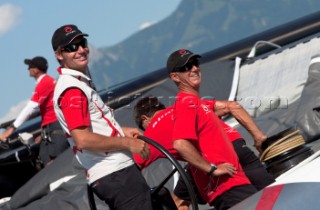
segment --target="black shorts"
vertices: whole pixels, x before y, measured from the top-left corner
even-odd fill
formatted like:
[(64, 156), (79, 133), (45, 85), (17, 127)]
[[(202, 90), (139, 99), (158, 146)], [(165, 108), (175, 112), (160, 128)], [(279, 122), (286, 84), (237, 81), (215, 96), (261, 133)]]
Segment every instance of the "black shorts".
[(141, 173), (136, 165), (133, 165), (115, 172), (111, 174), (101, 178), (94, 182), (90, 185), (94, 193), (102, 200), (106, 202), (111, 210), (152, 210), (151, 195), (150, 189)]
[(261, 162), (252, 150), (248, 147), (243, 139), (239, 139), (232, 142), (235, 151), (238, 156), (239, 160), (240, 163), (246, 175), (254, 187), (258, 190), (260, 190), (269, 185), (275, 181), (274, 176), (269, 173)]
[(58, 121), (51, 123), (46, 126), (42, 128), (42, 133), (45, 133), (46, 138), (42, 138), (40, 145), (39, 153), (39, 157), (45, 166), (49, 161), (54, 159), (59, 155), (69, 148), (69, 144), (67, 140), (66, 136), (61, 127)]
[[(178, 181), (174, 189), (174, 194), (179, 198), (183, 200), (190, 201), (191, 201), (190, 196), (188, 192), (187, 187), (185, 183), (181, 177), (182, 176), (180, 176)], [(203, 200), (198, 191), (193, 178), (192, 179), (192, 175), (190, 173), (189, 167), (187, 167), (186, 172), (187, 177), (189, 181), (192, 186), (195, 193), (195, 196), (197, 199), (198, 204), (206, 204), (206, 201)]]
[(241, 185), (232, 188), (216, 198), (214, 200), (210, 205), (214, 206), (216, 210), (226, 210), (230, 208), (243, 200), (257, 192), (257, 191), (253, 185)]

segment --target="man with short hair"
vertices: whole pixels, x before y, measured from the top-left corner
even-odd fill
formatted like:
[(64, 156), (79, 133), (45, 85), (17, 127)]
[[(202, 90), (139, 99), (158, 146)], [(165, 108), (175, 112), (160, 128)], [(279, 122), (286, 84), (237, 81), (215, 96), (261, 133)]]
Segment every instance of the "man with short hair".
[[(201, 80), (201, 71), (199, 67), (199, 59), (201, 56), (185, 49), (181, 49), (172, 53), (167, 60), (167, 69), (171, 80), (177, 85), (178, 93), (174, 105), (174, 110), (173, 117), (174, 123), (172, 135), (173, 146), (186, 161), (199, 170), (191, 170), (191, 172), (198, 190), (204, 200), (219, 210), (229, 208), (256, 192), (256, 190), (245, 175), (240, 163), (237, 155), (217, 115), (207, 106), (206, 102), (201, 99), (199, 95)], [(231, 163), (236, 169), (236, 173), (231, 177), (227, 175), (216, 177), (211, 175), (215, 170), (217, 165), (225, 162)]]
[(22, 111), (13, 123), (0, 137), (1, 140), (7, 139), (12, 133), (26, 121), (30, 118), (30, 116), (40, 110), (41, 120), (42, 118), (41, 127), (41, 135), (42, 139), (40, 145), (39, 153), (39, 157), (42, 162), (44, 166), (51, 162), (55, 158), (69, 147), (67, 140), (57, 119), (54, 112), (53, 104), (52, 100), (53, 98), (53, 94), (56, 82), (53, 78), (46, 74), (48, 67), (48, 63), (45, 57), (37, 56), (31, 59), (25, 59), (24, 62), (28, 67), (30, 77), (32, 77), (36, 80), (37, 84), (34, 91), (33, 95), (30, 100)]
[(94, 192), (98, 197), (106, 202), (112, 210), (152, 210), (150, 190), (144, 178), (133, 160), (132, 153), (138, 154), (144, 159), (148, 158), (149, 154), (149, 148), (144, 141), (132, 138), (134, 134), (139, 133), (138, 129), (121, 127), (117, 122), (113, 114), (113, 110), (104, 103), (96, 91), (88, 74), (88, 60), (89, 50), (86, 38), (89, 35), (79, 30), (77, 26), (69, 24), (59, 27), (54, 33), (52, 39), (52, 46), (60, 65), (58, 69), (60, 75), (54, 93), (54, 108), (59, 121), (68, 137), (69, 142), (77, 159), (80, 163), (87, 171), (88, 181)]

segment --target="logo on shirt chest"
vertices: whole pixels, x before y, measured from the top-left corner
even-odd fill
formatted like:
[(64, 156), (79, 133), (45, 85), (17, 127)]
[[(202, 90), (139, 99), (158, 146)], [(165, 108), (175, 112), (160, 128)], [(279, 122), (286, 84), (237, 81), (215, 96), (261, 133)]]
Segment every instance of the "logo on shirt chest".
[(200, 105), (202, 106), (200, 106), (205, 113), (206, 114), (212, 113), (211, 112), (211, 111), (206, 105), (202, 104)]

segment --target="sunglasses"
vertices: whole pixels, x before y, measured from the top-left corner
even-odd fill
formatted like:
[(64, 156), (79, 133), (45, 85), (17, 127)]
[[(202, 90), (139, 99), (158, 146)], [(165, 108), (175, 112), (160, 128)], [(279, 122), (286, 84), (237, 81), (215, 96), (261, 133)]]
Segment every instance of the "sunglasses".
[(193, 67), (194, 66), (199, 67), (200, 63), (198, 59), (194, 59), (190, 61), (183, 66), (175, 69), (175, 72), (185, 72), (190, 71)]
[(82, 48), (86, 48), (88, 47), (87, 43), (87, 39), (85, 38), (84, 38), (79, 42), (75, 43), (71, 43), (61, 48), (61, 51), (68, 52), (76, 52), (78, 49), (80, 45)]
[(28, 70), (27, 68), (28, 72), (31, 68), (35, 68), (37, 67), (33, 65), (29, 65)]

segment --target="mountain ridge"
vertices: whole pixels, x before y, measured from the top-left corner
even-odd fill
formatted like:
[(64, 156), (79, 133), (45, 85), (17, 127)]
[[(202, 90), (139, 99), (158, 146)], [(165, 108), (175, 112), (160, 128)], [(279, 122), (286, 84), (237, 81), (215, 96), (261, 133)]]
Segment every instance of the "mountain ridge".
[(286, 0), (273, 1), (269, 0), (258, 2), (254, 0), (205, 0), (199, 1), (187, 0), (183, 0), (174, 12), (166, 18), (159, 22), (141, 31), (135, 33), (120, 43), (110, 47), (103, 47), (96, 50), (99, 55), (90, 66), (90, 70), (92, 78), (95, 83), (98, 90), (102, 90), (125, 81), (161, 68), (165, 66), (166, 60), (169, 54), (173, 51), (180, 48), (187, 48), (198, 53), (204, 53), (222, 46), (295, 19), (319, 10), (320, 8), (320, 2), (313, 0), (304, 1)]

